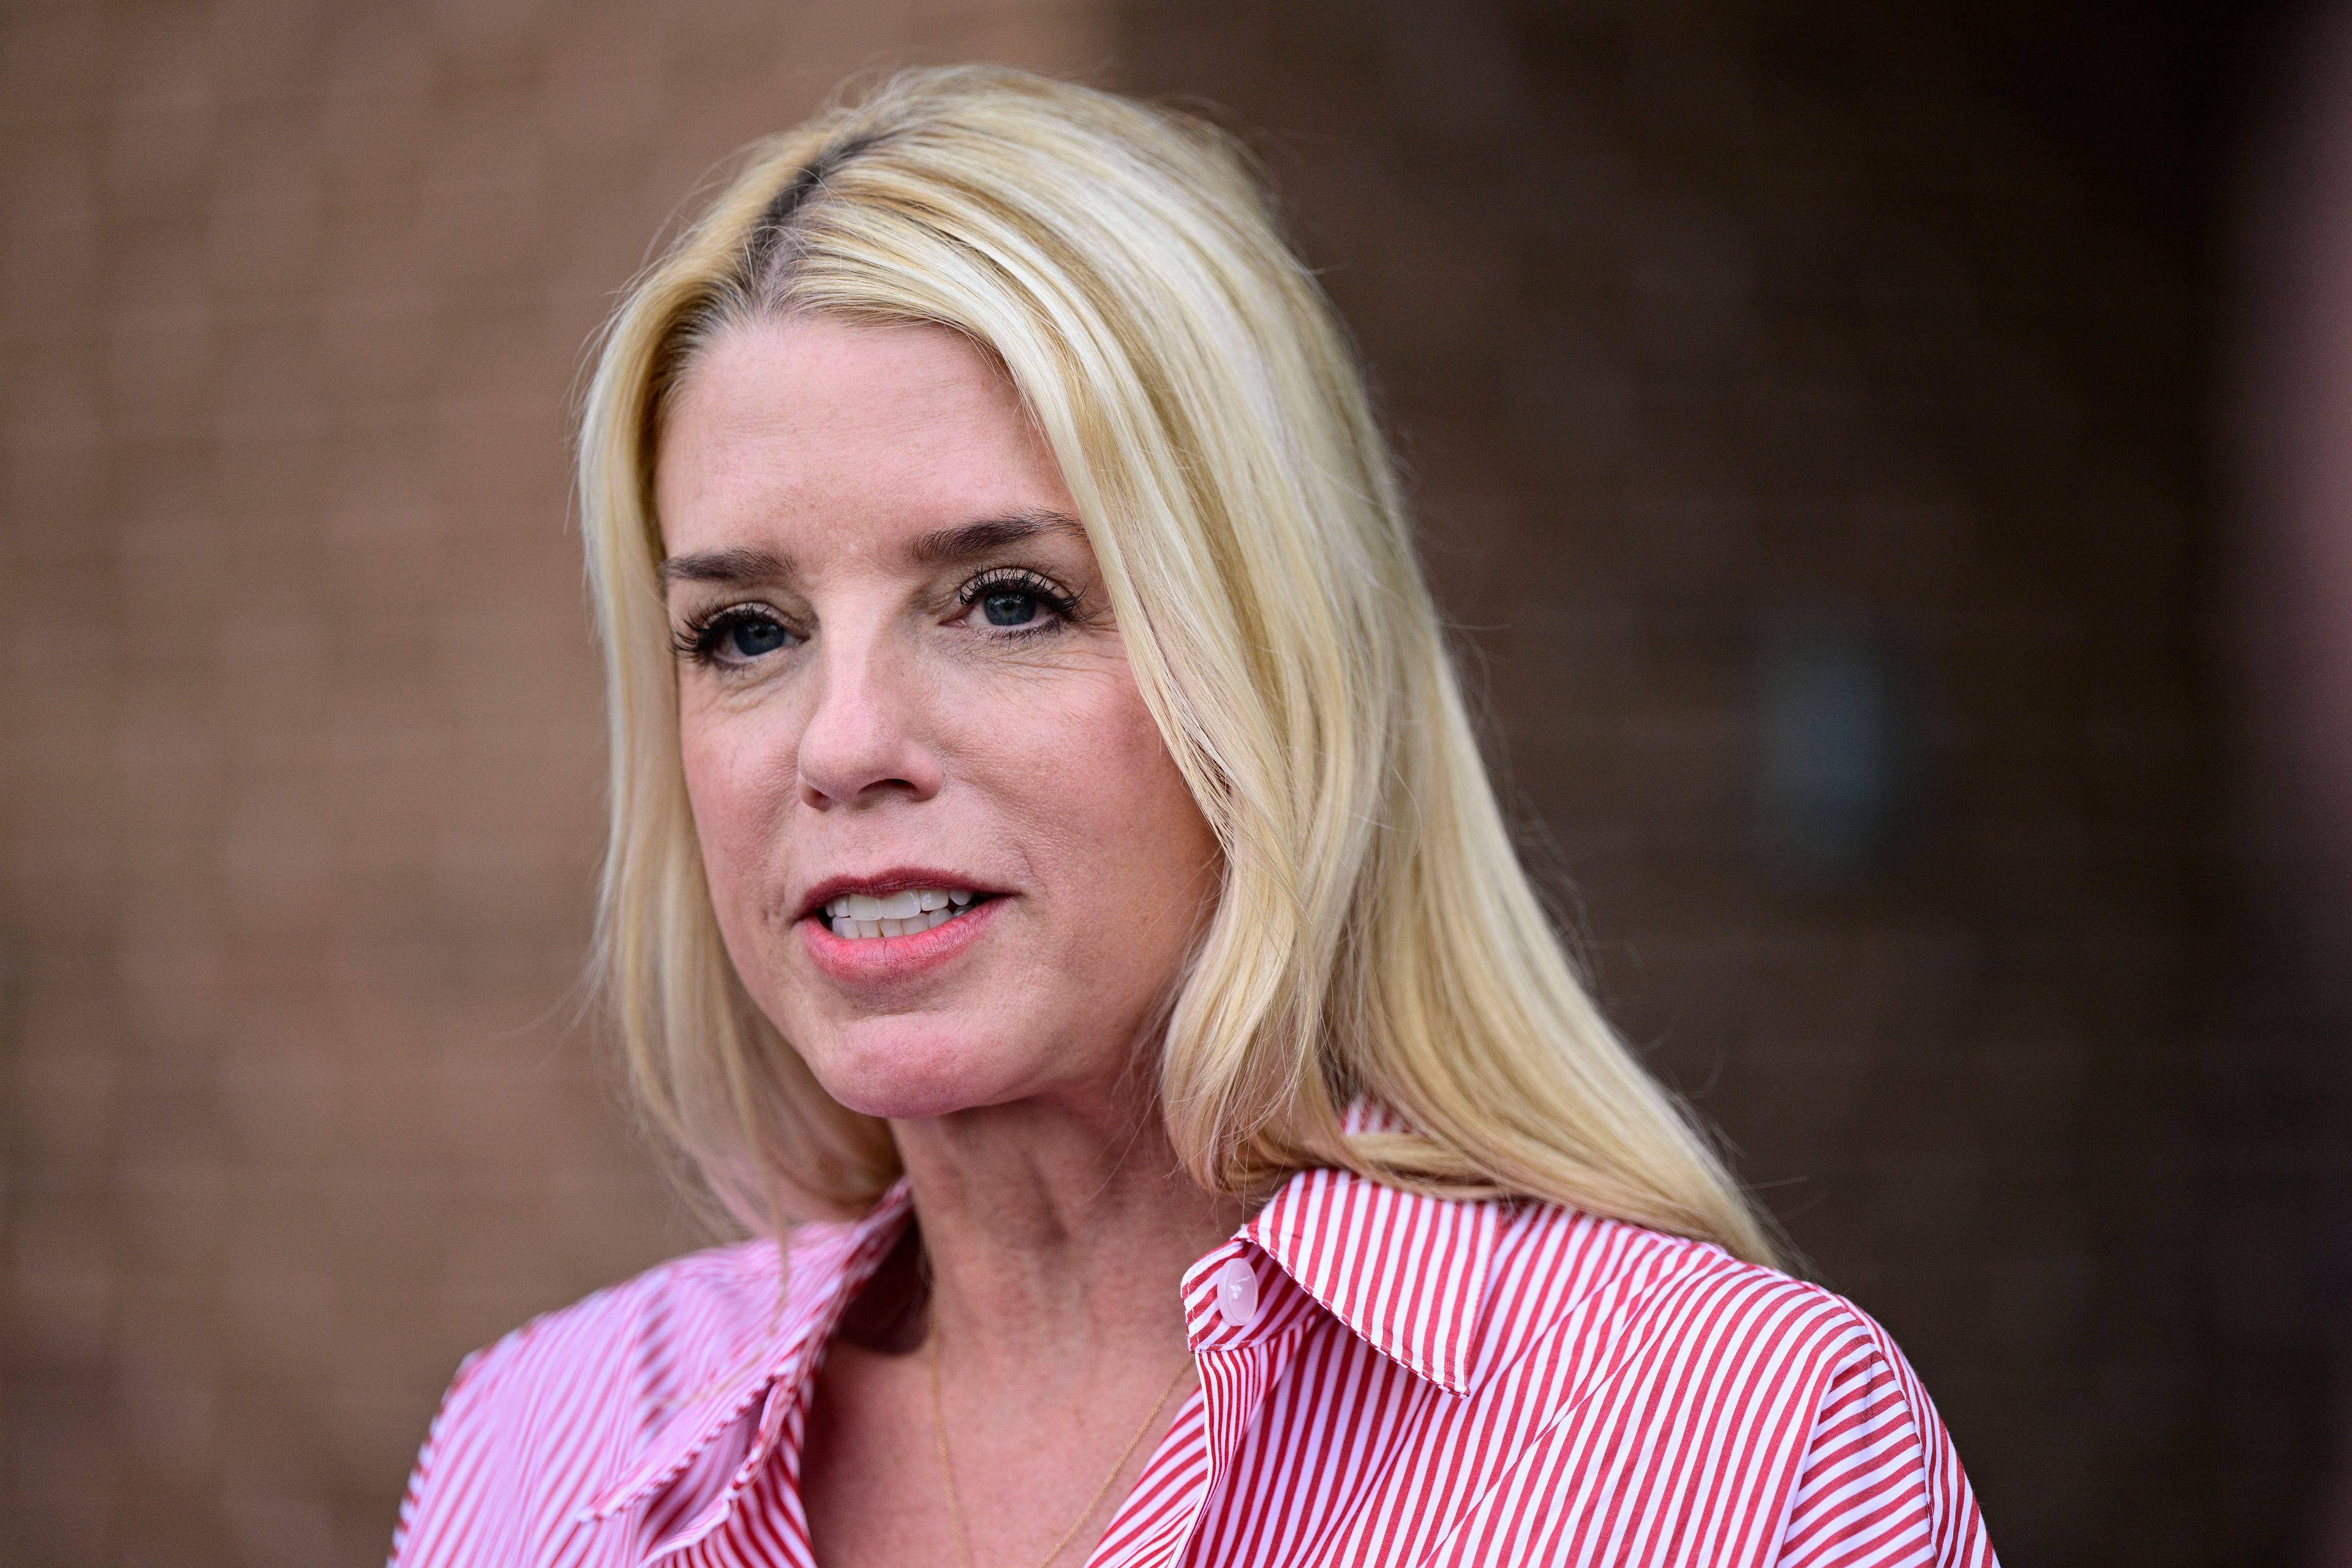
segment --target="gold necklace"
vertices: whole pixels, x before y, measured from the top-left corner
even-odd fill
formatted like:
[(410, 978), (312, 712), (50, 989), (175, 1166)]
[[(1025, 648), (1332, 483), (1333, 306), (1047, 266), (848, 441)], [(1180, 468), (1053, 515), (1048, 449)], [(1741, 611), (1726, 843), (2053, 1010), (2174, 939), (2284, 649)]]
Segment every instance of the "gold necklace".
[[(1086, 1506), (1040, 1562), (1037, 1568), (1049, 1568), (1095, 1511), (1191, 1365), (1189, 1355), (1179, 1366)], [(966, 1532), (949, 1454), (941, 1403), (938, 1337), (935, 1331), (929, 1337), (929, 1381), (936, 1448), (945, 1483), (959, 1568), (970, 1568)]]

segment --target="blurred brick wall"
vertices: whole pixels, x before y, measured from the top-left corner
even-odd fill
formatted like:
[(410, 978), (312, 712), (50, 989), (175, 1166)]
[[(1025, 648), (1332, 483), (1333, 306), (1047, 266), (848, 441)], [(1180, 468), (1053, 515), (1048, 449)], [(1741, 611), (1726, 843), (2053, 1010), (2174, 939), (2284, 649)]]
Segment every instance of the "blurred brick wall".
[[(2242, 12), (2210, 7), (1592, 0), (1573, 4), (1138, 0), (1122, 9), (1119, 64), (1129, 87), (1206, 96), (1256, 138), (1379, 375), (1417, 481), (1443, 596), (1482, 658), (1515, 786), (1577, 890), (1604, 989), (1631, 1032), (1721, 1125), (1820, 1274), (1889, 1323), (1941, 1404), (2010, 1561), (2063, 1564), (2281, 1562), (2296, 1530), (2312, 1379), (2240, 1343), (2217, 1292), (2273, 1318), (2286, 1309), (2273, 1215), (2209, 1203), (2213, 1146), (2203, 1101), (2230, 1076), (2206, 1048), (2208, 719), (2199, 636), (2208, 527), (2201, 459), (2210, 153)], [(1926, 765), (1909, 827), (1881, 863), (1833, 878), (1790, 877), (1763, 853), (1755, 798), (1763, 659), (1787, 626), (1811, 621), (1883, 656), (1914, 705)]]
[(0, 338), (5, 531), (0, 552), (0, 1563), (48, 1565), (380, 1563), (405, 1470), (441, 1386), (466, 1349), (693, 1240), (629, 1136), (577, 1007), (602, 796), (599, 703), (563, 470), (567, 410), (584, 342), (667, 217), (725, 153), (803, 116), (854, 69), (977, 56), (1076, 74), (1098, 68), (1105, 43), (1087, 0), (667, 0), (664, 3), (17, 4), (0, 14)]

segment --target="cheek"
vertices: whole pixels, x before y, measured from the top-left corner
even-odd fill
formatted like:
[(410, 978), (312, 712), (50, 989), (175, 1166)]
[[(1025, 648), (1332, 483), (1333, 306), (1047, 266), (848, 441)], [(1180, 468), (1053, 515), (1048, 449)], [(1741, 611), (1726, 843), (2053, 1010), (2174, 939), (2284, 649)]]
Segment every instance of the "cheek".
[(1049, 764), (1036, 768), (1030, 794), (1042, 828), (1059, 847), (1063, 886), (1078, 890), (1100, 937), (1111, 946), (1130, 948), (1133, 960), (1150, 965), (1163, 964), (1188, 939), (1204, 900), (1214, 891), (1219, 847), (1139, 693), (1124, 682), (1063, 734)]
[(696, 833), (717, 914), (731, 943), (756, 914), (759, 897), (773, 868), (767, 863), (779, 848), (778, 826), (789, 802), (793, 779), (778, 760), (790, 754), (772, 727), (751, 721), (749, 716), (690, 710), (680, 715), (680, 758)]
[(1138, 697), (1126, 723), (1113, 731), (1117, 744), (1104, 749), (1103, 761), (1122, 783), (1120, 816), (1127, 831), (1136, 832), (1141, 843), (1164, 847), (1168, 853), (1151, 858), (1170, 868), (1196, 864), (1202, 847), (1214, 842), (1159, 731)]

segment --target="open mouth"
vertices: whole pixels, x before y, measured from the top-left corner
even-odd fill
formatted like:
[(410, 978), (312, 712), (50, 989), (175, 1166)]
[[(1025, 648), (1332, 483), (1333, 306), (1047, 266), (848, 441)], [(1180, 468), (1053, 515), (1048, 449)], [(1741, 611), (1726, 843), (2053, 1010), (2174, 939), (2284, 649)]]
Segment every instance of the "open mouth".
[(994, 895), (961, 889), (924, 888), (901, 889), (886, 895), (843, 894), (825, 901), (822, 915), (834, 936), (850, 941), (918, 934), (964, 916)]

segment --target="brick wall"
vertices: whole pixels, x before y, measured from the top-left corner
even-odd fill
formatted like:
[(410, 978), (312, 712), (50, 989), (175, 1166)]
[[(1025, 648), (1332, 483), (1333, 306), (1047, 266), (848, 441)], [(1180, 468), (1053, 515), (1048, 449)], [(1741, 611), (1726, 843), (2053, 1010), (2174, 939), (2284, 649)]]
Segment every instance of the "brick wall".
[(577, 1007), (602, 796), (599, 697), (566, 502), (565, 419), (583, 342), (686, 193), (740, 142), (799, 120), (853, 69), (975, 56), (1083, 73), (1104, 47), (1084, 0), (866, 0), (860, 4), (142, 4), (9, 5), (3, 22), (5, 463), (0, 819), (0, 1385), (5, 1385), (0, 1562), (29, 1565), (380, 1563), (406, 1466), (457, 1357), (524, 1319), (687, 1246), (693, 1237), (629, 1136)]

